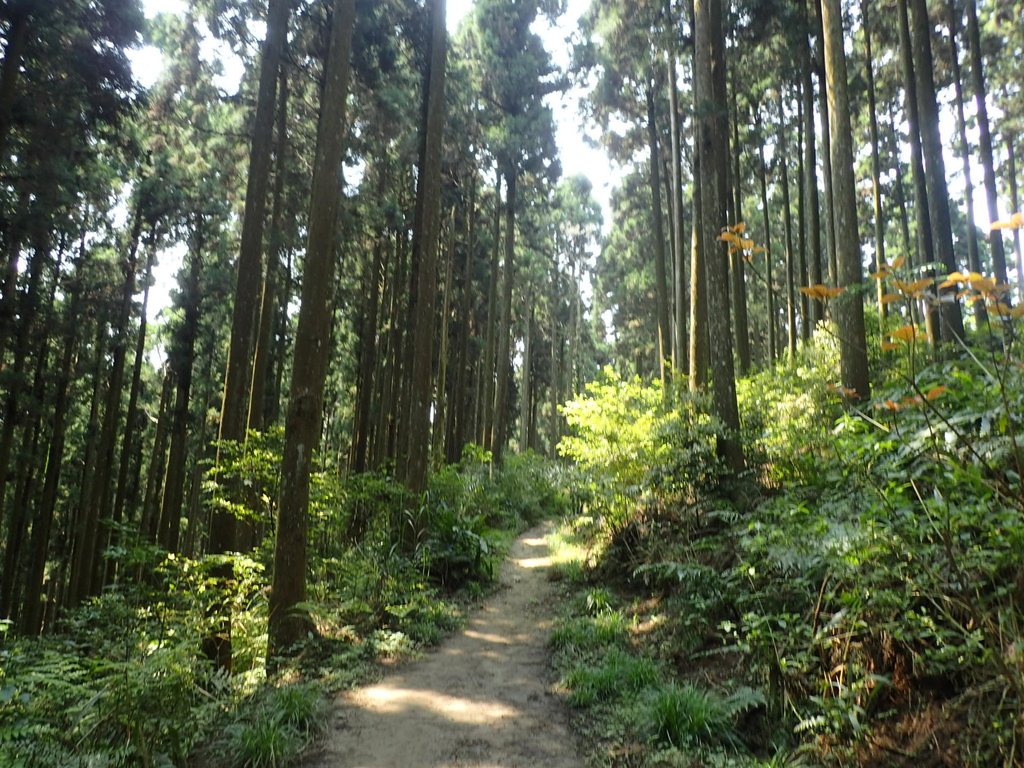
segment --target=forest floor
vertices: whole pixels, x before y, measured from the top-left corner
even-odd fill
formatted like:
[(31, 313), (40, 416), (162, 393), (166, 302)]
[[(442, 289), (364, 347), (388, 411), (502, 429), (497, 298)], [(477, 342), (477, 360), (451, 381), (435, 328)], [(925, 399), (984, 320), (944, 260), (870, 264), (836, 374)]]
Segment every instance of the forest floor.
[(554, 691), (547, 643), (559, 596), (548, 575), (551, 565), (545, 536), (553, 530), (550, 522), (529, 530), (516, 540), (502, 568), (499, 590), (470, 617), (465, 628), (422, 659), (395, 670), (378, 683), (346, 692), (337, 699), (323, 748), (307, 765), (311, 768), (437, 768), (448, 765), (477, 768), (582, 767), (564, 699)]

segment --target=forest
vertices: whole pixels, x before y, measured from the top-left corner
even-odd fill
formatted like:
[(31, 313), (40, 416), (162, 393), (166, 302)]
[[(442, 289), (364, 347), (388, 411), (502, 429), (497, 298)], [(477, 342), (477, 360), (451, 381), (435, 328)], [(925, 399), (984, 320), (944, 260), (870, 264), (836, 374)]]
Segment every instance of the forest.
[[(0, 766), (278, 766), (319, 763), (340, 695), (423, 658), (502, 594), (524, 531), (544, 531), (553, 561), (530, 611), (553, 613), (544, 642), (550, 693), (570, 723), (581, 766), (1024, 766), (1024, 251), (1017, 151), (1024, 136), (1024, 1), (1004, 0), (473, 0), (450, 27), (455, 0), (0, 0), (0, 734)], [(578, 136), (608, 159), (591, 174), (565, 174), (557, 136), (571, 101)], [(142, 82), (140, 53), (162, 62), (158, 77)]]

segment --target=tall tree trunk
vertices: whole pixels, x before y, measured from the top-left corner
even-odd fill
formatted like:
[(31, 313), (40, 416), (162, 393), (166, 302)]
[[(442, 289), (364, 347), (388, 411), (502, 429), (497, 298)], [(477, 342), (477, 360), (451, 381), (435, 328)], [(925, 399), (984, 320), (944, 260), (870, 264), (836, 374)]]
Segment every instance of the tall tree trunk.
[(795, 357), (797, 344), (795, 280), (793, 253), (792, 220), (787, 161), (788, 153), (786, 138), (787, 128), (785, 122), (784, 101), (780, 90), (778, 99), (779, 121), (778, 144), (780, 151), (779, 161), (781, 176), (783, 200), (783, 211), (785, 238), (785, 275), (787, 326), (787, 343), (788, 355), (791, 362)]
[(316, 153), (310, 197), (306, 258), (294, 354), (297, 363), (293, 368), (282, 463), (278, 529), (274, 555), (273, 578), (269, 601), (268, 661), (283, 653), (306, 634), (309, 624), (306, 615), (295, 608), (305, 600), (307, 520), (311, 463), (319, 441), (323, 393), (330, 351), (329, 336), (333, 303), (335, 232), (339, 204), (338, 183), (345, 137), (344, 130), (356, 0), (335, 0), (317, 135)]
[[(897, 0), (901, 68), (904, 82), (905, 107), (909, 130), (909, 140), (911, 152), (911, 165), (914, 187), (914, 207), (917, 231), (917, 238), (920, 261), (913, 266), (932, 263), (936, 260), (934, 238), (929, 205), (920, 129), (918, 89), (906, 0)], [(925, 319), (928, 337), (933, 345), (939, 341), (941, 336), (937, 312), (932, 304), (925, 306)]]
[[(804, 189), (804, 207), (809, 255), (808, 264), (808, 279), (811, 284), (821, 284), (823, 280), (823, 271), (821, 233), (821, 223), (817, 168), (816, 135), (814, 113), (814, 91), (812, 77), (813, 70), (808, 37), (810, 23), (806, 2), (800, 2), (801, 19), (805, 28), (800, 37), (798, 53), (802, 82), (801, 95), (803, 107), (802, 113)], [(809, 309), (811, 325), (816, 327), (823, 316), (821, 303), (811, 302)]]
[[(377, 331), (380, 296), (381, 275), (385, 246), (386, 231), (382, 226), (376, 235), (372, 252), (372, 258), (363, 281), (365, 302), (362, 313), (362, 325), (359, 340), (358, 371), (350, 469), (356, 473), (366, 472), (371, 414), (371, 403), (374, 386), (373, 373), (376, 367), (377, 355)], [(377, 173), (377, 199), (383, 199), (387, 181), (386, 161), (382, 155), (378, 160)]]
[(495, 188), (493, 230), (487, 301), (487, 320), (482, 373), (483, 387), (481, 403), (481, 423), (480, 442), (486, 450), (493, 450), (493, 443), (495, 387), (495, 366), (497, 335), (499, 323), (498, 308), (498, 281), (500, 250), (501, 192), (501, 174), (497, 171)]
[[(124, 516), (128, 496), (130, 469), (137, 459), (135, 448), (136, 435), (139, 427), (140, 415), (138, 411), (138, 404), (141, 388), (141, 376), (146, 347), (147, 317), (152, 271), (156, 255), (156, 237), (152, 236), (148, 247), (144, 279), (144, 289), (132, 371), (132, 375), (118, 470), (112, 518), (115, 524), (119, 524)], [(114, 581), (116, 561), (112, 561), (108, 566), (107, 583)], [(116, 541), (116, 533), (112, 532), (112, 542)]]
[[(430, 415), (433, 388), (432, 365), (434, 354), (433, 342), (436, 334), (435, 303), (437, 292), (438, 253), (441, 225), (441, 175), (443, 130), (445, 121), (445, 88), (447, 53), (446, 0), (433, 0), (430, 5), (431, 19), (430, 59), (426, 81), (425, 100), (416, 206), (417, 231), (413, 246), (419, 251), (413, 257), (420, 267), (416, 290), (416, 319), (412, 327), (413, 349), (411, 378), (413, 390), (410, 410), (407, 484), (414, 493), (422, 493), (426, 488), (429, 453)], [(444, 392), (437, 392), (437, 398), (443, 397)]]
[[(267, 12), (267, 33), (262, 47), (259, 84), (250, 153), (230, 338), (219, 432), (220, 441), (244, 441), (247, 427), (255, 334), (262, 271), (262, 245), (267, 193), (271, 162), (277, 79), (288, 30), (291, 0), (269, 0)], [(230, 551), (235, 548), (236, 528), (234, 515), (219, 509), (214, 511), (211, 521), (209, 548), (211, 555)], [(230, 668), (230, 638), (225, 636), (216, 646), (218, 667)]]
[[(974, 208), (974, 186), (972, 175), (969, 144), (967, 134), (963, 92), (962, 72), (959, 57), (959, 51), (956, 39), (959, 32), (961, 19), (955, 3), (951, 0), (948, 5), (949, 23), (950, 60), (953, 68), (953, 80), (958, 134), (965, 187), (966, 222), (969, 271), (981, 273), (981, 268)], [(984, 301), (973, 302), (973, 306), (977, 329), (986, 328), (988, 324), (987, 311)]]
[[(4, 509), (10, 477), (10, 471), (15, 463), (12, 457), (17, 428), (23, 420), (22, 390), (24, 385), (26, 363), (40, 301), (39, 293), (43, 266), (49, 256), (48, 233), (40, 229), (35, 236), (35, 249), (29, 264), (29, 272), (25, 291), (20, 302), (20, 318), (14, 346), (14, 359), (8, 372), (11, 377), (4, 409), (3, 427), (0, 433), (0, 515)], [(18, 537), (23, 511), (14, 503), (7, 517), (6, 561), (17, 554), (20, 544)], [(0, 590), (0, 617), (10, 617), (13, 606), (9, 603), (13, 595)], [(5, 562), (5, 583), (8, 567)], [(13, 569), (11, 576), (13, 586)]]
[(289, 162), (288, 152), (287, 119), (289, 92), (286, 66), (282, 65), (279, 75), (278, 101), (276, 119), (276, 164), (272, 197), (271, 227), (268, 251), (262, 286), (250, 392), (249, 410), (247, 420), (249, 430), (262, 431), (267, 427), (267, 393), (274, 349), (274, 328), (277, 314), (278, 298), (277, 294), (281, 252), (284, 246), (284, 181)]
[(440, 461), (444, 455), (447, 411), (449, 407), (448, 381), (450, 316), (454, 266), (455, 238), (455, 212), (453, 208), (451, 215), (448, 235), (440, 328), (437, 334), (439, 345), (437, 357), (437, 373), (434, 404), (434, 418), (431, 427), (431, 452)]
[[(927, 0), (909, 0), (912, 24), (911, 29), (922, 144), (925, 162), (925, 178), (936, 259), (943, 264), (948, 274), (958, 270), (954, 251), (948, 187), (946, 177), (933, 70), (934, 66), (931, 48), (931, 28), (927, 8)], [(956, 296), (957, 288), (952, 286), (941, 290), (939, 313), (942, 323), (942, 338), (947, 341), (964, 338), (964, 330), (961, 306)]]
[(851, 126), (841, 0), (822, 0), (822, 13), (832, 159), (833, 183), (839, 287), (848, 289), (834, 303), (835, 318), (839, 333), (841, 375), (843, 386), (854, 391), (854, 399), (863, 401), (870, 397), (870, 388), (862, 296), (857, 289), (863, 280), (857, 219)]
[(698, 110), (700, 163), (704, 172), (700, 177), (702, 214), (701, 233), (704, 258), (704, 275), (707, 284), (709, 348), (716, 350), (711, 362), (711, 372), (715, 409), (730, 435), (719, 440), (719, 453), (733, 471), (742, 471), (744, 464), (743, 450), (738, 438), (740, 424), (736, 396), (729, 310), (729, 288), (725, 244), (718, 240), (719, 226), (715, 216), (720, 215), (723, 161), (721, 139), (726, 129), (724, 122), (727, 110), (724, 91), (715, 87), (715, 81), (724, 75), (724, 41), (721, 0), (695, 0), (695, 97), (703, 108)]
[[(862, 0), (860, 4), (864, 34), (865, 56), (865, 67), (867, 83), (868, 109), (871, 149), (872, 194), (875, 242), (875, 269), (879, 272), (886, 263), (885, 248), (885, 222), (883, 209), (881, 204), (879, 138), (874, 77), (874, 59), (873, 59), (868, 0)], [(876, 295), (880, 320), (883, 330), (888, 307), (882, 300), (885, 290), (884, 281), (876, 280)]]
[(161, 524), (160, 515), (166, 467), (167, 446), (169, 426), (171, 415), (171, 400), (175, 387), (173, 370), (168, 364), (163, 371), (161, 393), (158, 408), (156, 428), (151, 452), (139, 529), (141, 538), (146, 541), (153, 543), (157, 541)]
[[(976, 118), (979, 134), (979, 144), (989, 220), (994, 223), (999, 219), (998, 196), (995, 172), (993, 143), (988, 115), (987, 100), (976, 0), (965, 0), (970, 61), (971, 77), (976, 106)], [(989, 239), (994, 274), (997, 281), (1004, 284), (1008, 282), (1008, 275), (1003, 237), (1001, 230), (990, 230)]]
[(38, 635), (42, 629), (43, 609), (43, 590), (46, 566), (64, 456), (68, 422), (69, 390), (77, 359), (80, 292), (73, 287), (64, 319), (63, 349), (51, 406), (50, 440), (46, 458), (44, 480), (32, 527), (21, 627), (25, 635)]
[(647, 131), (649, 155), (649, 182), (652, 204), (653, 236), (653, 248), (655, 260), (655, 277), (657, 324), (658, 331), (657, 346), (659, 366), (659, 372), (664, 394), (668, 393), (666, 361), (670, 359), (671, 331), (669, 320), (668, 288), (660, 172), (660, 158), (654, 98), (654, 85), (648, 82), (646, 93), (647, 119)]
[(3, 60), (0, 66), (0, 156), (4, 154), (8, 135), (13, 123), (13, 107), (20, 73), (30, 30), (30, 18), (33, 2), (24, 2), (10, 15)]
[[(797, 193), (796, 197), (797, 207), (797, 254), (798, 258), (796, 278), (799, 286), (808, 286), (808, 266), (806, 222), (807, 218), (804, 207), (806, 198), (804, 186), (806, 177), (803, 164), (804, 160), (803, 133), (799, 128), (795, 132), (797, 136)], [(811, 341), (813, 324), (810, 318), (810, 301), (808, 296), (798, 292), (797, 297), (800, 303), (800, 336), (803, 341)], [(803, 126), (803, 109), (802, 86), (799, 81), (796, 86), (797, 90), (797, 125)]]
[(92, 394), (86, 432), (87, 437), (83, 459), (77, 506), (72, 532), (74, 539), (72, 557), (69, 567), (70, 573), (67, 584), (67, 605), (73, 608), (89, 595), (91, 585), (88, 576), (91, 556), (95, 548), (95, 539), (97, 522), (94, 517), (97, 508), (92, 504), (98, 441), (97, 436), (99, 423), (100, 403), (103, 396), (107, 334), (107, 321), (102, 317), (97, 319), (96, 335), (93, 347), (94, 356)]
[(675, 249), (673, 254), (674, 274), (673, 287), (674, 291), (675, 331), (673, 360), (675, 369), (677, 375), (685, 370), (688, 351), (685, 277), (687, 265), (687, 251), (684, 245), (684, 225), (682, 175), (682, 154), (676, 59), (674, 51), (670, 48), (668, 55), (668, 84), (670, 108), (670, 136), (672, 157), (670, 165), (671, 175), (672, 229), (674, 236)]
[(508, 168), (506, 172), (506, 212), (504, 249), (505, 254), (500, 316), (497, 335), (496, 376), (496, 389), (492, 451), (496, 463), (501, 463), (507, 437), (508, 420), (509, 382), (512, 323), (512, 297), (514, 281), (515, 218), (518, 201), (518, 171), (514, 168)]
[[(1020, 211), (1020, 204), (1018, 190), (1017, 172), (1014, 136), (1006, 132), (1007, 155), (1011, 208), (1015, 213)], [(1018, 280), (1018, 297), (1024, 301), (1024, 256), (1022, 250), (1020, 232), (1016, 227), (1013, 232), (1014, 247)]]
[(818, 109), (822, 123), (822, 150), (824, 186), (824, 222), (829, 280), (833, 285), (837, 284), (838, 277), (834, 188), (834, 176), (831, 165), (833, 161), (831, 147), (829, 104), (827, 93), (827, 84), (824, 45), (822, 0), (808, 0), (816, 5), (815, 23), (817, 32), (816, 55), (816, 63), (819, 101)]
[(169, 552), (178, 552), (186, 470), (192, 384), (196, 342), (200, 315), (200, 278), (203, 266), (202, 253), (205, 245), (203, 229), (205, 225), (201, 220), (194, 224), (193, 240), (188, 257), (188, 273), (184, 287), (184, 314), (180, 325), (176, 330), (170, 364), (175, 383), (175, 396), (169, 433), (169, 451), (161, 507), (158, 541), (161, 547)]
[(768, 171), (764, 156), (764, 139), (761, 129), (761, 122), (758, 114), (757, 119), (758, 133), (760, 137), (758, 147), (760, 170), (762, 210), (765, 242), (765, 273), (767, 318), (767, 361), (770, 367), (775, 364), (777, 353), (777, 328), (772, 264), (773, 260), (767, 180)]
[[(737, 356), (740, 375), (746, 375), (750, 369), (750, 357), (749, 328), (744, 257), (739, 250), (731, 256), (730, 268)], [(739, 136), (739, 116), (736, 89), (736, 74), (734, 69), (731, 80), (732, 112), (732, 144), (733, 172), (732, 183), (734, 195), (734, 224), (743, 221), (741, 180), (741, 161), (742, 151)]]
[(469, 417), (475, 410), (467, 401), (467, 379), (468, 373), (470, 340), (473, 328), (472, 317), (472, 288), (473, 264), (476, 251), (476, 200), (478, 175), (474, 167), (469, 169), (470, 181), (466, 228), (466, 238), (459, 312), (460, 324), (459, 345), (452, 413), (454, 421), (454, 427), (447, 454), (448, 462), (453, 463), (458, 460), (469, 435), (473, 434), (473, 430), (469, 429)]

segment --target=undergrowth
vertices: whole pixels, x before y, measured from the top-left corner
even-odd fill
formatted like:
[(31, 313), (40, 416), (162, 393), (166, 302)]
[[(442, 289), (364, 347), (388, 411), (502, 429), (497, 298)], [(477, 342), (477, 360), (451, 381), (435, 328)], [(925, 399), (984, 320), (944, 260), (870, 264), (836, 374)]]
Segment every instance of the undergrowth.
[[(659, 390), (607, 374), (565, 413), (574, 432), (564, 449), (587, 474), (581, 508), (564, 522), (555, 541), (564, 553), (558, 572), (569, 594), (566, 614), (551, 635), (556, 664), (571, 702), (587, 714), (578, 717), (595, 765), (1017, 765), (1024, 762), (1024, 511), (1020, 469), (1024, 387), (1011, 324), (979, 337), (977, 347), (946, 350), (941, 359), (926, 359), (918, 347), (877, 356), (883, 365), (872, 402), (854, 405), (831, 379), (837, 367), (835, 344), (821, 335), (793, 361), (739, 383), (744, 439), (752, 469), (748, 478), (719, 475), (714, 453), (715, 421), (699, 415), (707, 405), (686, 396), (666, 409)], [(624, 415), (623, 400), (649, 409), (643, 419)], [(686, 445), (687, 471), (678, 471), (677, 445)]]
[[(461, 463), (433, 475), (427, 493), (416, 499), (386, 474), (315, 477), (311, 509), (309, 598), (304, 607), (316, 627), (292, 663), (280, 664), (273, 677), (266, 676), (266, 604), (272, 535), (250, 556), (190, 558), (125, 538), (118, 565), (143, 574), (143, 579), (124, 581), (66, 615), (42, 638), (16, 637), (0, 622), (0, 766), (210, 766), (214, 768), (263, 768), (295, 764), (321, 733), (331, 694), (378, 675), (381, 662), (410, 657), (462, 625), (464, 607), (489, 589), (508, 544), (518, 531), (540, 519), (566, 513), (568, 502), (558, 466), (531, 454), (509, 458), (501, 469), (491, 466), (489, 454), (470, 447)], [(272, 435), (252, 441), (261, 451), (229, 461), (212, 483), (239, 477), (255, 489), (252, 498), (272, 498), (277, 479), (271, 467), (280, 465)], [(231, 614), (234, 674), (215, 672), (200, 652), (203, 637), (222, 619), (214, 607), (226, 605)], [(426, 523), (411, 552), (401, 546), (400, 528), (414, 517)], [(227, 559), (233, 574), (227, 599), (210, 572)], [(256, 525), (265, 522), (266, 509), (244, 511)]]

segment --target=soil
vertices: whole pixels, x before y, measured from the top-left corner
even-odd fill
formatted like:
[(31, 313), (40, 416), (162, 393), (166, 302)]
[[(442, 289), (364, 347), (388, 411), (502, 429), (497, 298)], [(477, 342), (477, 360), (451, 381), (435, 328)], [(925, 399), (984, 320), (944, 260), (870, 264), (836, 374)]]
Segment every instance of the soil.
[(400, 668), (376, 684), (341, 695), (323, 751), (309, 764), (309, 768), (439, 768), (446, 765), (479, 768), (583, 768), (564, 702), (553, 689), (547, 642), (558, 594), (547, 574), (551, 565), (545, 538), (552, 527), (543, 524), (518, 537), (501, 572), (499, 590), (468, 620), (466, 628), (424, 658)]

